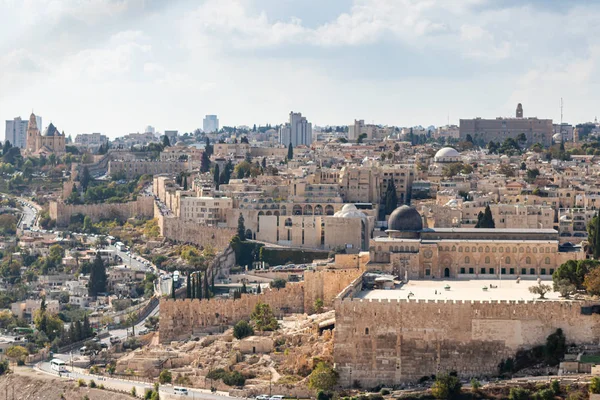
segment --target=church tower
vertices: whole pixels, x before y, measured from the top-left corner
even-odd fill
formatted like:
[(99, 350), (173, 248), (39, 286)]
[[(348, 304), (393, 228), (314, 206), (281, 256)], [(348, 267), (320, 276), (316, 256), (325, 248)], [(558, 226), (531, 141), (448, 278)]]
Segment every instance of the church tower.
[(523, 108), (521, 103), (518, 103), (516, 111), (516, 118), (523, 118)]
[(36, 116), (32, 113), (29, 120), (27, 132), (26, 143), (26, 151), (33, 152), (37, 151), (37, 147), (38, 137), (41, 135), (37, 126)]

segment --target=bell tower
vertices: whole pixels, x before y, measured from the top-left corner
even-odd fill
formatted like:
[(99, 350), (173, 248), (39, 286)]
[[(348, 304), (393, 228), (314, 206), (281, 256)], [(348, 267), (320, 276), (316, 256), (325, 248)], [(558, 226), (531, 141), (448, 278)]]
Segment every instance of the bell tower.
[(26, 147), (27, 151), (31, 152), (35, 152), (37, 149), (37, 139), (39, 135), (39, 130), (37, 126), (36, 116), (32, 113), (29, 120), (27, 132), (26, 143)]
[(518, 103), (516, 111), (516, 118), (523, 118), (523, 108), (521, 103)]

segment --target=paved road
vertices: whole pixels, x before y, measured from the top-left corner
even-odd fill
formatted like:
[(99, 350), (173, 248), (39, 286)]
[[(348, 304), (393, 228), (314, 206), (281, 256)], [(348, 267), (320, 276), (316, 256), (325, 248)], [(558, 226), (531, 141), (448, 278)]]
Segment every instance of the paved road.
[[(75, 368), (72, 372), (68, 366), (69, 372), (60, 374), (62, 378), (75, 380), (84, 379), (89, 382), (92, 378), (98, 384), (102, 384), (108, 388), (130, 392), (132, 387), (136, 387), (137, 394), (142, 396), (146, 389), (152, 389), (154, 384), (142, 382), (132, 381), (110, 377), (102, 377), (85, 373), (81, 368)], [(188, 389), (188, 398), (194, 399), (217, 400), (223, 400), (229, 396), (226, 392), (211, 393), (210, 391), (198, 389)], [(52, 370), (49, 362), (43, 362), (36, 365), (35, 369), (57, 377), (57, 372)], [(169, 397), (174, 396), (173, 387), (170, 385), (161, 385), (159, 391), (161, 395), (165, 394)], [(181, 398), (181, 396), (177, 396), (173, 398)]]

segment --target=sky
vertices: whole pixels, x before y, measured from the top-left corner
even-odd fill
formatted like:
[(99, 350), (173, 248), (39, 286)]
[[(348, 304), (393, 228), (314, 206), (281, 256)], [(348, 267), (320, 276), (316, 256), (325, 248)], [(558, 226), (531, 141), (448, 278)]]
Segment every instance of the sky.
[(598, 113), (600, 60), (599, 23), (600, 2), (545, 0), (101, 0), (0, 0), (0, 119), (27, 118), (32, 110), (43, 117), (44, 126), (51, 122), (68, 135), (98, 131), (113, 137), (144, 130), (150, 124), (160, 131), (175, 129), (182, 133), (201, 127), (204, 114), (218, 114), (221, 126), (285, 123), (290, 111), (301, 112), (315, 125), (347, 125), (360, 118), (369, 123), (403, 126), (457, 124), (460, 118), (514, 116), (517, 103), (523, 103), (524, 115), (560, 120), (560, 98), (564, 101), (564, 122), (577, 123), (593, 120)]

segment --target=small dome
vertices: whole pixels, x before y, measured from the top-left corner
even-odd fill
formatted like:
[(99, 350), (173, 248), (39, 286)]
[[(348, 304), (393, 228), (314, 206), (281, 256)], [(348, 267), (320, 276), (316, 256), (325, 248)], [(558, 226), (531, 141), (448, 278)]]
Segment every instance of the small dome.
[(450, 147), (444, 147), (437, 152), (434, 157), (434, 161), (437, 162), (454, 162), (459, 161), (460, 157), (460, 153), (455, 149)]
[(354, 204), (345, 204), (342, 208), (342, 209), (335, 213), (333, 216), (339, 218), (362, 218), (366, 217), (366, 215), (358, 210)]
[(420, 214), (415, 208), (404, 205), (393, 211), (388, 220), (388, 229), (398, 231), (413, 231), (411, 232), (421, 231), (423, 228), (423, 222)]
[(43, 136), (48, 136), (48, 137), (57, 135), (56, 136), (60, 135), (60, 131), (59, 133), (57, 129), (51, 122), (44, 132)]
[(562, 140), (562, 136), (561, 133), (557, 133), (552, 136), (552, 137), (554, 141), (560, 141)]

